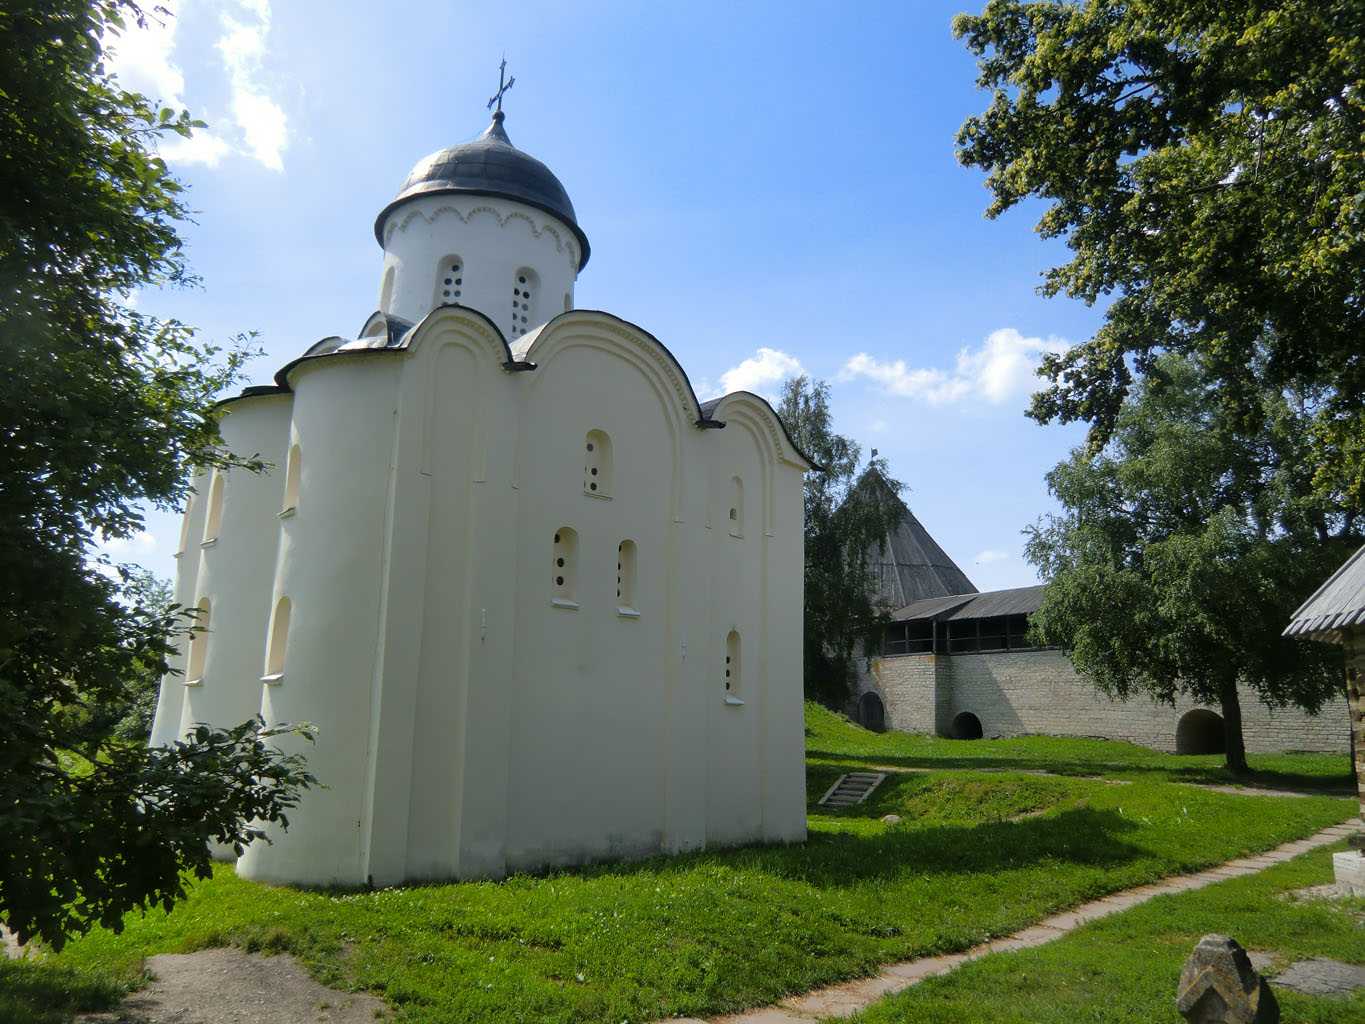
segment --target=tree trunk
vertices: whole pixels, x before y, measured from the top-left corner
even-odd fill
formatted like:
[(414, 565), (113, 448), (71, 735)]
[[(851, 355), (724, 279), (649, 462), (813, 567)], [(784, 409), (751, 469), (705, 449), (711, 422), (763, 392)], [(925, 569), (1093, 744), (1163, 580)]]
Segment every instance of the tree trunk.
[(1249, 774), (1243, 735), (1240, 701), (1235, 680), (1223, 684), (1221, 688), (1220, 701), (1225, 731), (1225, 766), (1235, 774)]

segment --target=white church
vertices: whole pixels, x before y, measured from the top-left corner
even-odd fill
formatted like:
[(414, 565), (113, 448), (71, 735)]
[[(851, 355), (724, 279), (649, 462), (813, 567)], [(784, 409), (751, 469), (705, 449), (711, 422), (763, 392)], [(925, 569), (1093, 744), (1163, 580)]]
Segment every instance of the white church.
[(574, 288), (590, 249), (565, 189), (547, 166), (511, 145), (500, 107), (478, 139), (423, 158), (374, 224), (383, 255), (378, 306), (354, 339), (330, 336), (223, 406), (222, 437), (234, 453), (265, 458), (272, 471), (200, 474), (183, 522), (175, 600), (197, 610), (200, 627), (161, 686), (152, 742), (172, 743), (195, 723), (237, 724), (251, 717), (317, 726), (315, 745), (292, 738), (325, 788), (308, 791), (287, 828), (248, 848), (237, 868), (247, 878), (313, 884), (491, 877), (552, 866), (759, 841), (791, 842), (805, 838), (802, 693), (803, 473), (812, 468), (764, 399), (741, 391), (701, 404), (674, 354), (645, 330), (605, 312), (574, 309)]

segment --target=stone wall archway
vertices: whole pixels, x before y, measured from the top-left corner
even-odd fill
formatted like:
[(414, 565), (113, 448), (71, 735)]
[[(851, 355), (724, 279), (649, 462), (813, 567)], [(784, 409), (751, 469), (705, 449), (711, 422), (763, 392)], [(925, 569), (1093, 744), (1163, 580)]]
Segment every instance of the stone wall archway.
[(871, 692), (866, 692), (859, 699), (859, 722), (866, 729), (876, 732), (882, 732), (886, 729), (884, 704), (878, 694)]
[(981, 739), (984, 733), (982, 724), (978, 716), (971, 712), (962, 712), (955, 716), (952, 722), (950, 734), (950, 738), (968, 740)]
[(1182, 716), (1177, 724), (1176, 739), (1176, 754), (1223, 754), (1226, 749), (1226, 739), (1224, 721), (1220, 715), (1208, 709), (1194, 709)]

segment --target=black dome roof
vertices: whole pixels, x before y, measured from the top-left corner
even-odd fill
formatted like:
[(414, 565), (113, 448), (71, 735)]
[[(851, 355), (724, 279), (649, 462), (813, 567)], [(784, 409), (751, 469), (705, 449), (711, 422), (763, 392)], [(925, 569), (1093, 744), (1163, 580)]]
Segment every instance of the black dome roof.
[(503, 128), (504, 113), (497, 111), (489, 128), (475, 140), (440, 150), (419, 161), (407, 178), (396, 197), (380, 212), (375, 225), (376, 238), (382, 243), (382, 231), (388, 216), (408, 200), (425, 195), (445, 193), (463, 193), (512, 199), (542, 210), (561, 220), (574, 231), (580, 246), (579, 270), (588, 262), (590, 250), (587, 238), (577, 223), (573, 205), (562, 184), (547, 166), (514, 146)]

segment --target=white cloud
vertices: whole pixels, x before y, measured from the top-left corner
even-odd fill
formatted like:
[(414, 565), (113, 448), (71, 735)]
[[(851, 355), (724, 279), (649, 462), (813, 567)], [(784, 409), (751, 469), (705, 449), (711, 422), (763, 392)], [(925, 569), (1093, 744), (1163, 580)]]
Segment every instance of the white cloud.
[(1035, 372), (1043, 354), (1064, 352), (1069, 344), (1060, 338), (1025, 337), (1014, 328), (1002, 328), (991, 333), (979, 348), (959, 350), (953, 369), (915, 368), (900, 360), (883, 362), (866, 353), (860, 353), (848, 360), (838, 375), (839, 380), (848, 381), (860, 378), (871, 381), (890, 394), (923, 400), (933, 405), (952, 404), (972, 397), (997, 406), (1032, 391), (1038, 383)]
[(165, 106), (181, 109), (185, 106), (183, 98), (185, 81), (183, 73), (173, 58), (178, 20), (174, 15), (175, 4), (169, 0), (164, 0), (160, 6), (170, 9), (170, 13), (148, 12), (146, 27), (140, 28), (130, 19), (121, 34), (109, 33), (102, 42), (113, 55), (108, 64), (109, 70), (116, 75), (125, 89), (143, 93)]
[(247, 20), (240, 20), (227, 13), (221, 19), (224, 33), (216, 43), (229, 79), (232, 115), (251, 155), (265, 166), (276, 171), (283, 171), (282, 153), (288, 144), (288, 120), (282, 108), (268, 94), (262, 80), (262, 60), (266, 51), (265, 40), (270, 28), (270, 0), (242, 0), (243, 13), (247, 14)]
[(755, 354), (722, 373), (719, 387), (706, 380), (701, 383), (700, 390), (704, 398), (710, 398), (736, 391), (750, 391), (768, 398), (774, 397), (774, 386), (789, 378), (802, 375), (805, 371), (798, 359), (783, 351), (767, 347), (760, 347)]
[[(162, 139), (158, 150), (166, 161), (216, 167), (226, 156), (238, 152), (253, 158), (272, 170), (283, 170), (282, 154), (288, 143), (288, 120), (281, 106), (269, 94), (263, 82), (262, 63), (266, 53), (266, 37), (270, 28), (270, 0), (236, 0), (235, 8), (240, 18), (225, 12), (221, 17), (222, 34), (216, 44), (228, 81), (233, 137), (205, 129), (196, 130), (189, 139), (167, 134)], [(113, 54), (108, 65), (125, 89), (144, 93), (160, 104), (178, 110), (187, 108), (185, 75), (175, 58), (180, 3), (162, 0), (169, 13), (149, 12), (145, 28), (130, 22), (122, 34), (106, 36), (105, 44)]]
[(983, 565), (1010, 560), (1012, 557), (1010, 553), (999, 549), (986, 549), (979, 552), (974, 559), (975, 564)]
[(200, 164), (210, 167), (216, 167), (223, 157), (233, 152), (233, 148), (223, 139), (204, 129), (198, 129), (188, 138), (173, 136), (164, 139), (160, 144), (160, 155), (168, 162), (187, 164)]
[(158, 542), (156, 536), (147, 531), (141, 531), (129, 537), (115, 538), (107, 538), (98, 533), (95, 540), (98, 551), (112, 556), (127, 557), (155, 550)]

